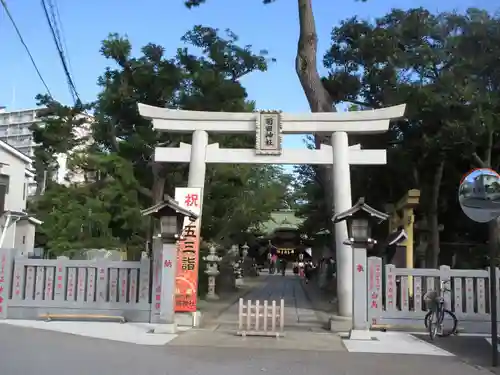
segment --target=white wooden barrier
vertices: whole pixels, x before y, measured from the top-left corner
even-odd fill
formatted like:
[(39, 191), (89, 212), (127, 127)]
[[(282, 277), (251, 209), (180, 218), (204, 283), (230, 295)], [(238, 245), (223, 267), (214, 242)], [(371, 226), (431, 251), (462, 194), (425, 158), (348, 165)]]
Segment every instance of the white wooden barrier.
[(274, 336), (277, 338), (284, 335), (284, 300), (281, 298), (279, 307), (274, 299), (271, 304), (266, 300), (262, 302), (258, 300), (254, 301), (248, 300), (245, 302), (241, 297), (239, 301), (238, 324), (238, 330), (237, 334), (244, 337), (248, 335), (251, 336)]
[[(378, 325), (401, 326), (423, 326), (426, 307), (422, 297), (426, 292), (439, 289), (441, 281), (450, 281), (451, 291), (445, 294), (445, 307), (454, 312), (459, 321), (459, 329), (466, 332), (475, 333), (488, 333), (490, 326), (489, 270), (475, 270), (453, 269), (447, 266), (442, 266), (438, 269), (414, 269), (398, 268), (390, 264), (383, 266), (381, 258), (368, 257), (368, 283), (367, 290), (369, 323), (373, 326)], [(497, 286), (500, 290), (500, 271), (496, 269)], [(497, 303), (500, 310), (500, 298)]]

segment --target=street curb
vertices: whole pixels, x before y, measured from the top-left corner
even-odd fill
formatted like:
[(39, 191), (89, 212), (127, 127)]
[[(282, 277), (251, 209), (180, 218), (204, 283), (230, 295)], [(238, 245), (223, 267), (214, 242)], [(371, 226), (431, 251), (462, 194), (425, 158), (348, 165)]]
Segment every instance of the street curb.
[(468, 359), (464, 359), (457, 356), (455, 356), (459, 361), (475, 369), (475, 370), (482, 371), (482, 370), (490, 372), (494, 374), (498, 374), (497, 373), (494, 368), (490, 367), (486, 367), (472, 363)]

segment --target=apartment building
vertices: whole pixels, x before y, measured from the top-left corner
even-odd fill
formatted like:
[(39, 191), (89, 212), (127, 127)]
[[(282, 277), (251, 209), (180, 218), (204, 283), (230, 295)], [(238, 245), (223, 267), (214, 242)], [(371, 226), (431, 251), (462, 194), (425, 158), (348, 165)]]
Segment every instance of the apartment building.
[[(0, 107), (0, 141), (3, 141), (12, 146), (28, 157), (33, 158), (36, 145), (34, 141), (31, 126), (36, 123), (42, 122), (38, 116), (39, 109), (28, 109), (9, 111), (4, 107)], [(78, 182), (84, 178), (73, 173), (69, 174), (67, 167), (68, 154), (56, 155), (58, 165), (58, 169), (54, 178), (59, 184), (68, 183), (68, 177), (72, 180), (69, 182)], [(89, 132), (89, 126), (92, 120), (91, 116), (83, 115), (89, 120), (79, 129), (77, 129), (77, 137), (85, 137)], [(28, 191), (28, 195), (33, 195), (36, 190), (36, 184), (34, 180), (29, 184)]]
[(37, 109), (30, 109), (14, 111), (8, 111), (4, 108), (0, 107), (0, 140), (4, 141), (29, 157), (33, 157), (35, 144), (33, 140), (33, 135), (30, 127), (35, 123), (40, 121), (37, 116)]

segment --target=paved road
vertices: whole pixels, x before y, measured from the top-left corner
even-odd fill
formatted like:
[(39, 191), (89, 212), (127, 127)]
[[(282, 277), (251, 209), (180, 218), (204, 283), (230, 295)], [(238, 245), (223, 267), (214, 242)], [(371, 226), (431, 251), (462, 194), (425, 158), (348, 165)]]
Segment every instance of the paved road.
[(149, 347), (88, 338), (38, 330), (34, 330), (0, 324), (0, 374), (5, 375), (93, 375), (97, 374), (116, 375), (162, 375), (180, 373), (184, 375), (217, 375), (224, 374), (253, 375), (261, 373), (272, 375), (317, 375), (360, 375), (364, 374), (377, 375), (419, 375), (431, 371), (440, 375), (487, 375), (491, 373), (469, 367), (452, 357), (366, 354), (357, 354), (342, 352), (331, 352), (290, 350), (284, 351), (241, 348), (187, 347)]
[(498, 200), (488, 200), (469, 198), (465, 198), (467, 199), (461, 199), (460, 202), (463, 205), (467, 207), (484, 209), (484, 208), (500, 210), (500, 201)]
[[(236, 373), (240, 375), (252, 375), (263, 372), (273, 375), (305, 374), (310, 375), (359, 375), (368, 373), (372, 375), (419, 375), (431, 371), (444, 375), (487, 375), (491, 373), (483, 369), (474, 368), (453, 357), (383, 354), (350, 353), (346, 351), (339, 336), (321, 331), (321, 324), (306, 296), (298, 277), (272, 275), (267, 277), (267, 283), (261, 288), (252, 292), (246, 298), (268, 300), (284, 298), (286, 302), (287, 329), (285, 338), (243, 338), (228, 334), (221, 328), (213, 330), (192, 330), (184, 333), (165, 346), (143, 346), (0, 324), (0, 375), (93, 375), (97, 374), (116, 375), (161, 375), (179, 373), (186, 375), (218, 375), (222, 373)], [(219, 326), (236, 324), (237, 305), (234, 305), (218, 318)], [(318, 331), (303, 328), (318, 326)]]
[[(464, 361), (471, 364), (486, 367), (491, 367), (491, 361), (492, 351), (491, 344), (486, 339), (485, 337), (457, 336), (452, 336), (444, 338), (438, 338), (432, 341), (431, 341), (427, 335), (414, 335), (417, 337), (451, 353), (452, 353)], [(497, 368), (496, 373), (500, 374), (500, 369)]]
[[(285, 326), (289, 329), (313, 331), (323, 331), (326, 323), (322, 321), (320, 316), (316, 313), (305, 293), (299, 277), (289, 272), (285, 277), (280, 274), (268, 275), (264, 274), (259, 277), (266, 277), (266, 283), (261, 287), (254, 290), (244, 297), (245, 300), (275, 301), (279, 305), (281, 299), (284, 299), (285, 305)], [(222, 313), (216, 321), (223, 329), (237, 325), (238, 309), (239, 303), (237, 302)]]

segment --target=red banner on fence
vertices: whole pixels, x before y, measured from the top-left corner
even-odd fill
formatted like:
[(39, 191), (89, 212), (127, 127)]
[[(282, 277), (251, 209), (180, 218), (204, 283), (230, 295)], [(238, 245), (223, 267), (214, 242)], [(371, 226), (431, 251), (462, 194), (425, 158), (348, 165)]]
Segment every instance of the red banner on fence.
[[(198, 277), (199, 259), (200, 231), (200, 219), (193, 222), (188, 218), (184, 218), (182, 238), (178, 243), (177, 260), (176, 291), (175, 306), (175, 312), (192, 312), (196, 311), (197, 301)], [(199, 215), (201, 212), (201, 188), (176, 188), (175, 199), (181, 206)]]

